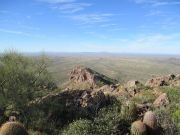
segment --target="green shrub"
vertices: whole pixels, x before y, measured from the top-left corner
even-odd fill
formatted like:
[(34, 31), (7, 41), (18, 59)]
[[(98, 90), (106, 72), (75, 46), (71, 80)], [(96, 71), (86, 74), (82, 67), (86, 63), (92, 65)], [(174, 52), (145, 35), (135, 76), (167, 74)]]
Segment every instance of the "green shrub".
[[(165, 87), (161, 90), (166, 93), (167, 93), (168, 97), (170, 101), (170, 103), (166, 109), (165, 108), (165, 112), (169, 114), (169, 116), (176, 126), (179, 127), (180, 125), (180, 116), (179, 112), (180, 108), (180, 103), (179, 99), (180, 95), (180, 87), (172, 87), (174, 88), (170, 87)], [(180, 131), (180, 128), (179, 129)]]
[(121, 105), (117, 100), (117, 102), (110, 106), (104, 108), (99, 111), (97, 116), (94, 119), (94, 124), (93, 122), (94, 128), (95, 133), (93, 134), (100, 135), (109, 135), (114, 126), (118, 124), (122, 119), (121, 115), (120, 111), (121, 113)]
[(167, 110), (165, 109), (159, 109), (155, 111), (156, 116), (158, 125), (163, 129), (163, 134), (166, 135), (173, 135), (177, 133), (177, 129), (176, 125), (172, 120), (171, 116)]
[(138, 118), (137, 112), (137, 108), (135, 103), (133, 102), (131, 102), (127, 105), (122, 105), (121, 110), (121, 115), (123, 118), (124, 119), (130, 123), (134, 121)]
[(176, 111), (172, 114), (173, 120), (176, 124), (179, 129), (180, 129), (180, 109)]
[(27, 117), (28, 116), (27, 105), (30, 101), (35, 99), (35, 98), (43, 96), (50, 92), (57, 87), (47, 69), (47, 60), (45, 56), (35, 57), (29, 57), (19, 54), (15, 52), (9, 52), (2, 54), (0, 57), (0, 107), (6, 109), (6, 112), (11, 113), (11, 111), (15, 111), (19, 112), (21, 117), (20, 120), (24, 122), (26, 125), (29, 121)]
[(0, 59), (0, 85), (1, 83), (0, 92), (1, 100), (4, 104), (2, 105), (6, 106), (11, 105), (17, 108), (21, 106), (24, 106), (24, 103), (26, 103), (31, 100), (43, 94), (42, 89), (47, 88), (49, 88), (50, 84), (52, 85), (51, 77), (50, 76), (47, 70), (47, 66), (44, 58), (40, 59), (36, 61), (31, 58), (23, 56), (23, 55), (15, 53), (16, 52), (9, 52), (11, 53), (6, 53), (1, 56)]
[[(122, 124), (123, 124), (127, 125), (126, 122), (124, 122), (122, 123), (121, 113), (120, 114), (121, 104), (117, 101), (115, 101), (115, 103), (104, 108), (99, 111), (97, 115), (96, 115), (92, 121), (88, 120), (79, 120), (75, 121), (69, 125), (67, 129), (63, 132), (63, 135), (108, 135), (118, 129), (114, 129), (115, 126), (121, 123), (121, 127), (125, 128), (124, 125), (122, 127)], [(125, 130), (123, 128), (121, 132)]]
[(62, 134), (65, 135), (93, 135), (93, 128), (92, 121), (83, 119), (75, 121), (71, 123), (70, 123), (68, 127)]
[(154, 100), (157, 98), (153, 95), (152, 90), (142, 90), (140, 95), (138, 95), (134, 96), (132, 100), (137, 103), (141, 103), (139, 104), (150, 102), (150, 103), (154, 101)]

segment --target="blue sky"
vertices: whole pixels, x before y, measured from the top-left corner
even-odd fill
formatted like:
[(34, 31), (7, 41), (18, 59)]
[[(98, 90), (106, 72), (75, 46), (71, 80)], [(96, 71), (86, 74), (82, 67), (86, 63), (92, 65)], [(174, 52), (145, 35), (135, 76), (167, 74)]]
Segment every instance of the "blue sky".
[(0, 51), (11, 49), (15, 49), (24, 52), (37, 52), (41, 51), (54, 52), (109, 52), (132, 53), (148, 53), (171, 54), (180, 54), (180, 0), (0, 0)]

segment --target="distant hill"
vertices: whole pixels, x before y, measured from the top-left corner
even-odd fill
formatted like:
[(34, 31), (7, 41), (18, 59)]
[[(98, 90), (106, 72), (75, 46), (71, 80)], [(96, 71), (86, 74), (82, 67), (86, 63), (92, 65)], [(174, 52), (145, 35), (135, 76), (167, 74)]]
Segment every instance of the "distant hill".
[(73, 67), (77, 65), (81, 65), (86, 67), (90, 67), (91, 69), (104, 74), (104, 75), (117, 80), (121, 83), (123, 83), (133, 79), (138, 80), (142, 82), (144, 82), (148, 79), (157, 76), (165, 75), (173, 73), (178, 74), (180, 71), (180, 57), (176, 56), (152, 56), (144, 55), (146, 56), (120, 55), (114, 55), (114, 56), (109, 54), (105, 55), (100, 55), (99, 53), (99, 56), (91, 54), (92, 55), (82, 55), (79, 54), (75, 55), (63, 56), (49, 57), (50, 60), (49, 65), (49, 70), (53, 75), (57, 81), (57, 83), (59, 86), (68, 81), (69, 79), (69, 74), (73, 68)]

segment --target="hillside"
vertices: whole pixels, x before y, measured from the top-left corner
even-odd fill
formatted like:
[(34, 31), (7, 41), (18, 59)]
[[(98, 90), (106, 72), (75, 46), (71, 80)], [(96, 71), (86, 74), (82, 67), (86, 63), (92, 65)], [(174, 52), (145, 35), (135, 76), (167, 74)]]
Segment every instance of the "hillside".
[(61, 85), (69, 79), (68, 75), (73, 68), (77, 65), (81, 65), (87, 67), (92, 67), (90, 68), (109, 77), (117, 80), (122, 83), (124, 83), (128, 81), (133, 79), (138, 80), (144, 82), (148, 79), (157, 76), (165, 75), (173, 73), (175, 73), (175, 74), (180, 72), (180, 60), (179, 56), (150, 56), (152, 55), (146, 56), (148, 55), (142, 56), (121, 55), (103, 54), (85, 54), (75, 54), (68, 54), (61, 54), (63, 55), (50, 56), (50, 61), (49, 70), (53, 75), (57, 81), (58, 84)]
[[(55, 84), (60, 79), (54, 80), (59, 75), (63, 76), (66, 72), (62, 72), (55, 76), (55, 71), (53, 74), (49, 73), (53, 65), (48, 69), (47, 68), (54, 58), (50, 57), (50, 61), (46, 61), (46, 57), (29, 57), (14, 53), (6, 53), (0, 57), (0, 79), (1, 83), (0, 92), (0, 135), (178, 135), (180, 132), (180, 99), (180, 75), (178, 72), (178, 63), (173, 62), (179, 59), (161, 58), (161, 63), (157, 63), (159, 59), (153, 60), (149, 58), (128, 58), (128, 64), (131, 65), (130, 61), (136, 63), (139, 59), (141, 66), (135, 69), (140, 70), (143, 66), (146, 70), (143, 71), (141, 75), (148, 74), (147, 69), (156, 72), (163, 68), (162, 65), (169, 65), (169, 67), (163, 67), (169, 72), (174, 70), (171, 74), (150, 76), (147, 80), (143, 81), (137, 79), (139, 74), (133, 74), (137, 78), (126, 81), (122, 75), (121, 82), (120, 82), (107, 76), (109, 70), (106, 66), (106, 72), (102, 72), (104, 69), (100, 72), (88, 67), (76, 65), (70, 69), (69, 74), (65, 75), (70, 78), (59, 86)], [(160, 67), (148, 68), (146, 66), (155, 64), (160, 65)], [(133, 66), (125, 66), (130, 73), (134, 71), (128, 70), (135, 67), (133, 63)], [(104, 58), (105, 62), (113, 60), (111, 57)], [(115, 69), (112, 63), (109, 63), (109, 67)], [(89, 56), (90, 62), (97, 57), (90, 57)], [(100, 62), (92, 65), (92, 67), (95, 66), (104, 61), (99, 61)], [(67, 72), (69, 67), (63, 65), (66, 70)], [(118, 57), (114, 57), (114, 60), (121, 59)], [(165, 74), (165, 71), (158, 73), (161, 74)], [(166, 61), (167, 59), (172, 62)]]

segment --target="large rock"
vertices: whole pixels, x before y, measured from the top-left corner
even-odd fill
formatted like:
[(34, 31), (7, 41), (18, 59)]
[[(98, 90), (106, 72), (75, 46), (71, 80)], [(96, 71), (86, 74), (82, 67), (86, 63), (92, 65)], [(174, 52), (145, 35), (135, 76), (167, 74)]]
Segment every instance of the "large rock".
[(153, 105), (156, 107), (165, 107), (169, 104), (169, 100), (166, 93), (161, 94), (154, 102)]
[(137, 80), (131, 80), (127, 82), (126, 87), (137, 87), (138, 83), (139, 84), (141, 83)]
[(139, 87), (141, 83), (137, 80), (132, 80), (128, 81), (125, 85), (125, 91), (127, 91), (131, 96), (135, 96), (136, 94), (140, 92), (141, 88)]

